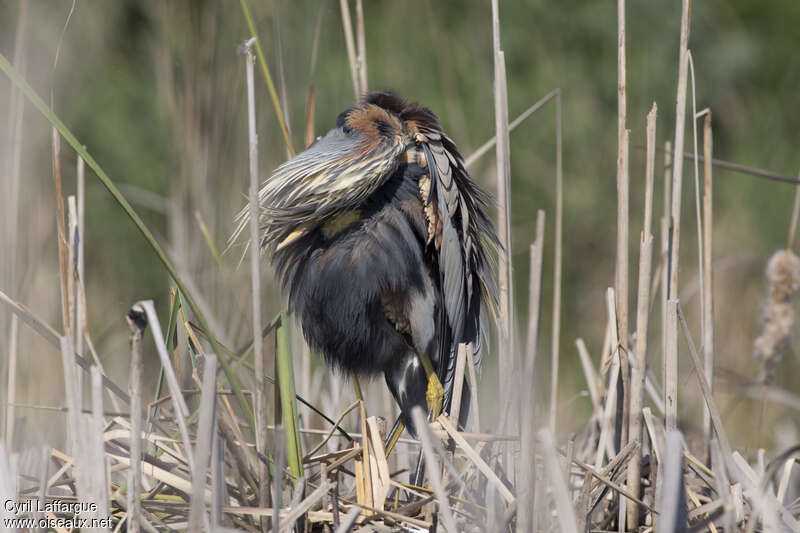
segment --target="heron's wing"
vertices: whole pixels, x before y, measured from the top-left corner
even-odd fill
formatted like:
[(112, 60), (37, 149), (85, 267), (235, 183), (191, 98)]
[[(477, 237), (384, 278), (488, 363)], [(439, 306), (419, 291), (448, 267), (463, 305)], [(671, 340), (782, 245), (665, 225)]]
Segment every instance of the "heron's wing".
[(497, 242), (489, 221), (484, 214), (485, 200), (483, 194), (470, 179), (454, 143), (439, 130), (421, 128), (422, 145), (431, 182), (425, 208), (434, 206), (436, 215), (434, 245), (437, 251), (441, 294), (445, 316), (440, 322), (440, 328), (446, 326), (449, 331), (440, 331), (439, 375), (445, 389), (446, 403), (451, 397), (458, 343), (472, 342), (474, 362), (479, 366), (482, 356), (481, 335), (485, 324), (484, 297), (493, 302), (495, 291), (486, 249)]
[[(261, 222), (264, 228), (263, 247), (279, 246), (288, 239), (295, 239), (303, 234), (317, 222), (339, 212), (354, 208), (362, 203), (389, 178), (398, 165), (398, 159), (407, 146), (400, 137), (396, 137), (380, 143), (367, 143), (357, 134), (344, 132), (340, 127), (331, 131), (307, 149), (278, 167), (266, 181), (259, 192), (259, 201), (261, 208)], [(237, 216), (237, 229), (232, 238), (237, 238), (248, 224), (249, 212), (245, 207)]]

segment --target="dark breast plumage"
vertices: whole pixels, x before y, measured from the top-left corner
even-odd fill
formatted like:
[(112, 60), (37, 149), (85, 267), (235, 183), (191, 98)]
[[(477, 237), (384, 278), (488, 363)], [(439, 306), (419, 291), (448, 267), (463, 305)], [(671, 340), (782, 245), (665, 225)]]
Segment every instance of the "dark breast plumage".
[[(428, 355), (444, 388), (444, 410), (449, 409), (458, 342), (473, 342), (476, 363), (480, 363), (487, 307), (494, 304), (495, 294), (489, 257), (497, 241), (486, 212), (486, 196), (469, 177), (454, 143), (443, 133), (434, 114), (390, 92), (369, 93), (358, 105), (340, 114), (336, 127), (303, 152), (277, 169), (261, 190), (263, 246), (281, 280), (292, 313), (297, 315), (309, 345), (322, 354), (330, 365), (351, 374), (383, 374), (408, 424), (412, 406), (425, 407), (426, 376), (418, 355)], [(240, 228), (246, 223), (244, 213), (240, 218)]]

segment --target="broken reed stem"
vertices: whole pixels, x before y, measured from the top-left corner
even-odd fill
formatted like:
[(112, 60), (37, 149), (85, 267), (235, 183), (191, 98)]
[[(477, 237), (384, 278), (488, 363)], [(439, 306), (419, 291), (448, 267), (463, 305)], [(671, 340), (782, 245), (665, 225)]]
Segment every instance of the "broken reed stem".
[(681, 198), (684, 151), (684, 143), (686, 104), (688, 59), (688, 48), (691, 0), (682, 0), (682, 8), (680, 38), (678, 80), (676, 102), (676, 118), (674, 152), (674, 159), (676, 163), (672, 170), (672, 182), (671, 237), (669, 268), (670, 274), (667, 293), (667, 298), (675, 300), (678, 296), (678, 280)]
[(356, 100), (361, 96), (361, 89), (359, 80), (357, 62), (350, 11), (349, 10), (349, 4), (348, 0), (340, 0), (340, 8), (347, 52), (351, 76)]
[(131, 354), (129, 391), (130, 395), (131, 422), (130, 437), (130, 454), (131, 482), (128, 487), (130, 506), (127, 513), (129, 531), (136, 533), (140, 531), (142, 481), (141, 463), (142, 449), (141, 437), (142, 433), (142, 375), (143, 371), (142, 350), (143, 335), (147, 322), (147, 317), (141, 306), (136, 305), (130, 309), (126, 318), (131, 330), (130, 344)]
[[(713, 396), (714, 370), (714, 312), (713, 289), (713, 257), (712, 234), (713, 221), (712, 206), (712, 167), (711, 163), (713, 147), (712, 130), (712, 118), (710, 110), (706, 115), (704, 121), (704, 155), (705, 159), (704, 168), (703, 219), (704, 244), (703, 253), (704, 266), (703, 270), (704, 278), (703, 289), (704, 293), (703, 304), (703, 348), (705, 376)], [(710, 442), (711, 434), (711, 423), (710, 412), (707, 407), (704, 411), (703, 423), (705, 442)]]
[(535, 413), (535, 369), (538, 346), (538, 337), (541, 308), (541, 284), (545, 219), (545, 213), (541, 209), (537, 211), (536, 236), (530, 250), (529, 306), (528, 313), (527, 343), (522, 376), (522, 405), (518, 412), (520, 416), (520, 437), (521, 441), (520, 456), (517, 462), (518, 474), (517, 498), (521, 503), (517, 509), (518, 526), (520, 531), (532, 531), (534, 523), (534, 503), (536, 478), (535, 441), (536, 420)]
[[(638, 285), (635, 357), (631, 370), (630, 410), (629, 425), (629, 439), (640, 444), (633, 459), (628, 463), (627, 484), (629, 491), (639, 498), (640, 490), (640, 477), (642, 457), (642, 413), (646, 366), (647, 337), (650, 303), (650, 283), (652, 260), (653, 237), (651, 231), (655, 157), (656, 117), (657, 107), (655, 103), (647, 117), (647, 156), (645, 178), (645, 203), (643, 229), (640, 241), (639, 276)], [(627, 527), (631, 530), (639, 526), (639, 507), (635, 502), (627, 501)]]
[(558, 399), (558, 389), (560, 324), (561, 292), (563, 235), (563, 186), (562, 157), (562, 99), (560, 89), (556, 98), (556, 208), (553, 296), (552, 340), (551, 388), (549, 426), (551, 433), (555, 439)]
[[(256, 118), (254, 88), (254, 73), (255, 55), (252, 47), (254, 39), (245, 42), (246, 50), (245, 58), (248, 112), (249, 166), (249, 203), (251, 299), (255, 377), (256, 379), (254, 404), (256, 450), (259, 455), (265, 456), (267, 435), (266, 426), (266, 406), (264, 390), (264, 364), (262, 328), (260, 254), (259, 222), (260, 218), (258, 197), (259, 183), (258, 156), (258, 138), (256, 130)], [(269, 472), (266, 463), (259, 462), (258, 478), (259, 482), (258, 501), (259, 506), (266, 507), (269, 503)], [(267, 517), (261, 517), (261, 531), (267, 531)]]
[(512, 330), (514, 322), (512, 297), (513, 289), (511, 262), (510, 209), (509, 201), (510, 185), (510, 168), (509, 135), (506, 77), (504, 53), (500, 48), (499, 9), (497, 0), (492, 0), (492, 16), (494, 63), (494, 102), (496, 135), (498, 140), (496, 152), (496, 187), (498, 211), (498, 235), (501, 249), (498, 265), (498, 280), (500, 327), (499, 377), (500, 381), (500, 404), (503, 414), (498, 425), (502, 429), (508, 419), (511, 395), (507, 384), (511, 382), (513, 370), (513, 351), (514, 335)]

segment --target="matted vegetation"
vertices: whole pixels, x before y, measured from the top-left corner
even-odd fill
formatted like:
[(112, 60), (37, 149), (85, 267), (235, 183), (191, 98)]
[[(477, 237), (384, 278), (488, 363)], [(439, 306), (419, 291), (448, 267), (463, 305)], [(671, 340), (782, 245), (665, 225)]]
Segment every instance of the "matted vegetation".
[[(715, 268), (712, 243), (714, 234), (712, 175), (715, 165), (798, 184), (787, 245), (769, 260), (762, 330), (753, 351), (761, 371), (748, 390), (766, 402), (800, 405), (794, 393), (772, 386), (794, 324), (792, 295), (800, 286), (800, 262), (791, 250), (800, 207), (800, 180), (714, 160), (711, 109), (698, 110), (690, 46), (690, 1), (682, 1), (674, 138), (663, 151), (664, 209), (658, 226), (653, 204), (657, 180), (657, 105), (644, 118), (627, 115), (625, 1), (618, 0), (616, 276), (604, 286), (604, 343), (594, 358), (581, 338), (575, 342), (586, 390), (565, 392), (560, 374), (562, 302), (564, 200), (562, 91), (555, 88), (513, 121), (509, 121), (505, 56), (502, 47), (498, 1), (492, 1), (495, 130), (492, 138), (466, 158), (468, 167), (495, 146), (498, 233), (505, 250), (498, 259), (499, 309), (497, 318), (498, 416), (490, 420), (477, 397), (481, 382), (468, 345), (459, 346), (454, 405), (459, 406), (465, 379), (473, 396), (472, 431), (456, 430), (457, 412), (426, 424), (421, 410), (415, 413), (420, 439), (403, 438), (388, 457), (384, 449), (387, 416), (395, 413), (381, 382), (361, 385), (317, 369), (290, 316), (265, 316), (265, 265), (259, 254), (257, 216), (250, 216), (249, 243), (238, 271), (236, 247), (226, 255), (198, 209), (193, 242), (186, 243), (186, 226), (171, 226), (169, 250), (128, 201), (171, 212), (181, 195), (197, 193), (182, 176), (168, 200), (119, 186), (44, 100), (24, 79), (24, 56), (0, 57), (0, 67), (13, 84), (9, 130), (21, 146), (23, 100), (29, 102), (52, 126), (53, 190), (56, 199), (57, 241), (47, 245), (58, 248), (61, 331), (27, 308), (11, 288), (0, 287), (0, 302), (10, 311), (4, 433), (0, 446), (0, 501), (39, 503), (29, 518), (104, 519), (98, 529), (120, 531), (434, 531), (775, 531), (800, 531), (800, 503), (794, 457), (800, 446), (769, 452), (735, 447), (715, 395)], [(160, 262), (170, 279), (165, 316), (149, 298), (130, 306), (129, 384), (113, 381), (104, 371), (87, 320), (84, 231), (86, 165), (145, 238), (148, 256)], [(512, 227), (510, 131), (543, 108), (555, 112), (555, 201), (549, 218), (538, 209), (535, 228), (519, 234)], [(43, 375), (64, 387), (64, 400), (52, 417), (65, 427), (65, 436), (42, 447), (18, 446), (20, 411), (38, 406), (20, 405), (15, 397), (19, 331), (24, 324), (61, 355), (61, 371)], [(256, 83), (265, 82), (278, 125), (272, 127), (289, 155), (294, 154), (282, 64), (268, 65), (247, 0), (240, 2), (250, 35), (240, 51), (241, 98), (247, 99), (249, 210), (256, 213), (259, 169)], [(204, 111), (202, 90), (183, 94), (165, 64), (161, 87), (170, 92), (173, 118), (183, 125), (181, 155), (199, 166), (219, 138), (198, 126), (194, 112)], [(354, 95), (367, 92), (366, 31), (362, 0), (355, 0), (355, 22), (347, 0), (339, 4)], [(637, 278), (629, 274), (629, 228), (640, 216), (630, 210), (630, 146), (642, 143), (646, 153)], [(681, 238), (696, 229), (698, 314), (686, 313), (678, 276)], [(526, 328), (519, 327), (514, 297), (511, 238), (531, 243)], [(316, 19), (303, 139), (313, 142), (316, 95), (313, 83), (322, 9)], [(684, 159), (693, 160), (696, 223), (681, 224), (681, 208)], [(576, 394), (590, 399), (590, 414), (565, 431), (559, 399)], [(76, 194), (65, 197), (61, 164), (67, 148), (77, 153)], [(550, 379), (542, 379), (541, 316), (551, 311)], [(194, 277), (188, 264), (201, 254), (216, 276), (236, 278), (228, 285)], [(408, 486), (408, 470), (420, 449), (426, 458), (425, 486)], [(698, 428), (680, 418), (678, 408), (688, 395), (701, 412)], [(552, 307), (543, 305), (543, 281), (552, 260)], [(8, 213), (11, 235), (32, 214)], [(19, 192), (19, 165), (11, 165), (10, 190)], [(645, 124), (645, 138), (632, 140), (629, 124)], [(156, 371), (145, 366), (145, 350), (158, 354)], [(237, 312), (232, 300), (248, 301), (250, 316)], [(187, 86), (203, 78), (196, 72), (186, 71)], [(545, 241), (552, 226), (552, 257), (546, 254)], [(3, 505), (0, 521), (15, 515)], [(18, 164), (21, 147), (8, 150)], [(691, 372), (678, 374), (678, 360)], [(54, 530), (74, 529), (68, 521)], [(536, 389), (548, 381), (547, 395)]]

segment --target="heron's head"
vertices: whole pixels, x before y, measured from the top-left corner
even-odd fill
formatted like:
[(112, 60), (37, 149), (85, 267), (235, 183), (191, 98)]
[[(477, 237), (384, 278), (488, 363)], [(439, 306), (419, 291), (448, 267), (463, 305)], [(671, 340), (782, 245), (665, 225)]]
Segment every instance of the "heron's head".
[[(262, 245), (269, 253), (288, 246), (332, 218), (357, 208), (386, 181), (404, 160), (404, 155), (408, 148), (415, 145), (415, 124), (422, 119), (436, 120), (435, 116), (427, 110), (407, 103), (403, 98), (391, 92), (375, 92), (369, 94), (355, 106), (341, 113), (337, 120), (336, 127), (320, 137), (305, 150), (277, 168), (265, 182), (259, 194), (261, 210), (260, 223), (263, 229)], [(245, 209), (240, 212), (235, 239), (248, 224), (249, 212)]]

